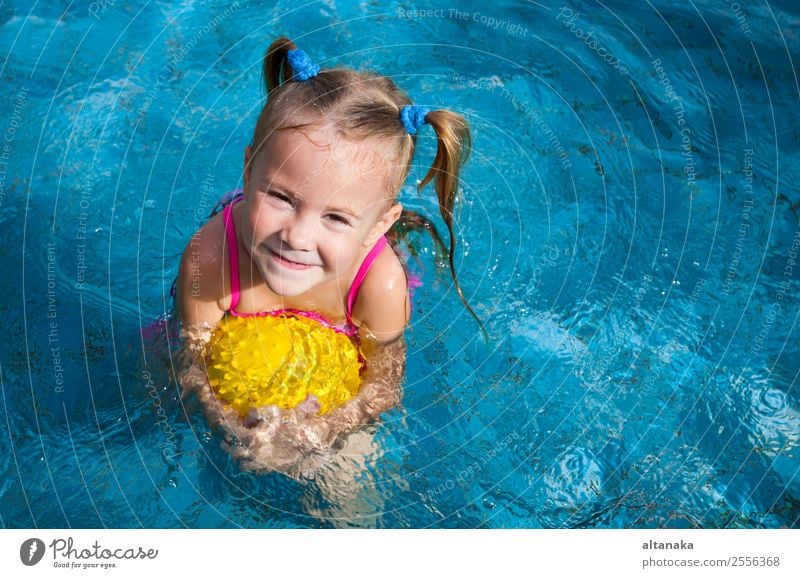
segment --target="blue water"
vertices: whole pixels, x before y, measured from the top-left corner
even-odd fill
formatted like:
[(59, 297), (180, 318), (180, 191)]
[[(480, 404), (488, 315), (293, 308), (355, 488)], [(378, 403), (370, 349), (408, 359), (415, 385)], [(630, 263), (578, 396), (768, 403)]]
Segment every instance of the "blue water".
[[(794, 2), (530, 2), (460, 3), (458, 13), (434, 3), (328, 1), (303, 4), (128, 2), (3, 3), (0, 7), (0, 159), (4, 330), (1, 361), (0, 524), (5, 527), (596, 527), (796, 527), (800, 518), (799, 272), (800, 216), (798, 9)], [(347, 515), (315, 483), (241, 473), (209, 431), (193, 398), (182, 401), (169, 374), (173, 345), (141, 338), (140, 328), (170, 312), (169, 290), (183, 248), (218, 197), (239, 184), (243, 154), (263, 99), (259, 72), (263, 50), (280, 33), (292, 37), (323, 65), (364, 66), (392, 76), (418, 103), (460, 111), (474, 130), (474, 154), (464, 173), (457, 262), (462, 287), (489, 331), (486, 342), (454, 294), (446, 271), (436, 267), (429, 240), (416, 239), (423, 285), (415, 294), (403, 407), (385, 415), (362, 473), (352, 480)], [(422, 130), (416, 166), (401, 200), (435, 217), (433, 192), (417, 197), (412, 186), (433, 160), (433, 133)]]

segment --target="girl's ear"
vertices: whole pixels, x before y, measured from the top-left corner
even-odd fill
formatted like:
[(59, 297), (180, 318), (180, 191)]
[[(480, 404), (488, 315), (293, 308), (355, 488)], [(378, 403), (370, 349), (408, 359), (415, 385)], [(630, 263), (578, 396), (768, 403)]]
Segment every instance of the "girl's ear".
[(364, 246), (373, 246), (381, 236), (385, 235), (394, 224), (401, 216), (403, 208), (401, 204), (395, 203), (384, 212), (378, 220), (365, 241)]
[(245, 148), (244, 161), (243, 178), (244, 190), (247, 194), (250, 178), (251, 169), (252, 153), (252, 147), (248, 146)]

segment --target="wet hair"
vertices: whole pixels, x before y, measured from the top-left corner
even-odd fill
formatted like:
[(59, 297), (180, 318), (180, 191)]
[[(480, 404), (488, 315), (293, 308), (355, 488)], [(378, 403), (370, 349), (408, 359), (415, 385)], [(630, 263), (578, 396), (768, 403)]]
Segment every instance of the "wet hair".
[[(263, 63), (263, 74), (267, 95), (267, 101), (260, 114), (253, 136), (251, 162), (275, 131), (312, 129), (317, 126), (330, 126), (341, 136), (355, 142), (370, 140), (378, 143), (388, 162), (385, 185), (387, 202), (392, 203), (397, 196), (410, 171), (416, 145), (416, 137), (407, 132), (400, 118), (401, 107), (411, 104), (410, 97), (389, 78), (367, 71), (357, 71), (346, 68), (322, 68), (317, 75), (302, 81), (295, 80), (288, 52), (297, 48), (289, 38), (281, 37), (272, 43), (266, 52)], [(434, 224), (422, 215), (405, 209), (387, 236), (394, 247), (409, 231), (420, 229), (428, 230), (440, 254), (446, 255), (454, 284), (461, 300), (483, 330), (483, 326), (464, 296), (458, 282), (453, 259), (456, 243), (453, 227), (453, 210), (456, 199), (460, 171), (471, 151), (471, 137), (468, 122), (460, 115), (448, 110), (431, 110), (426, 118), (437, 136), (437, 151), (432, 166), (418, 186), (418, 191), (432, 181), (437, 195), (440, 212), (449, 234), (449, 251), (445, 246)]]

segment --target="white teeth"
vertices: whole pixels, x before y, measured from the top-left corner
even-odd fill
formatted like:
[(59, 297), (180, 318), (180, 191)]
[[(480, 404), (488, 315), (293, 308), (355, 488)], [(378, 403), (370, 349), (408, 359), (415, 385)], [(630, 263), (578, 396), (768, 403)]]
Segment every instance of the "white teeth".
[(292, 263), (298, 264), (301, 265), (307, 265), (309, 264), (293, 260), (281, 255), (281, 258)]
[(312, 263), (308, 263), (301, 261), (296, 261), (292, 259), (291, 259), (277, 251), (270, 250), (270, 252), (271, 252), (276, 255), (282, 259), (291, 263), (303, 266), (313, 266), (313, 264)]

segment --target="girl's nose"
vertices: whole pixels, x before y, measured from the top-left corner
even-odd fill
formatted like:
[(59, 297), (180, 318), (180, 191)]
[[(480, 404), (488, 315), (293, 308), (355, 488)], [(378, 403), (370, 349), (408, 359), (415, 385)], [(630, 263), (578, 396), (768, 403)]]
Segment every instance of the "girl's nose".
[(298, 217), (286, 223), (283, 228), (281, 235), (281, 240), (292, 250), (313, 250), (314, 229), (315, 225), (312, 219)]

